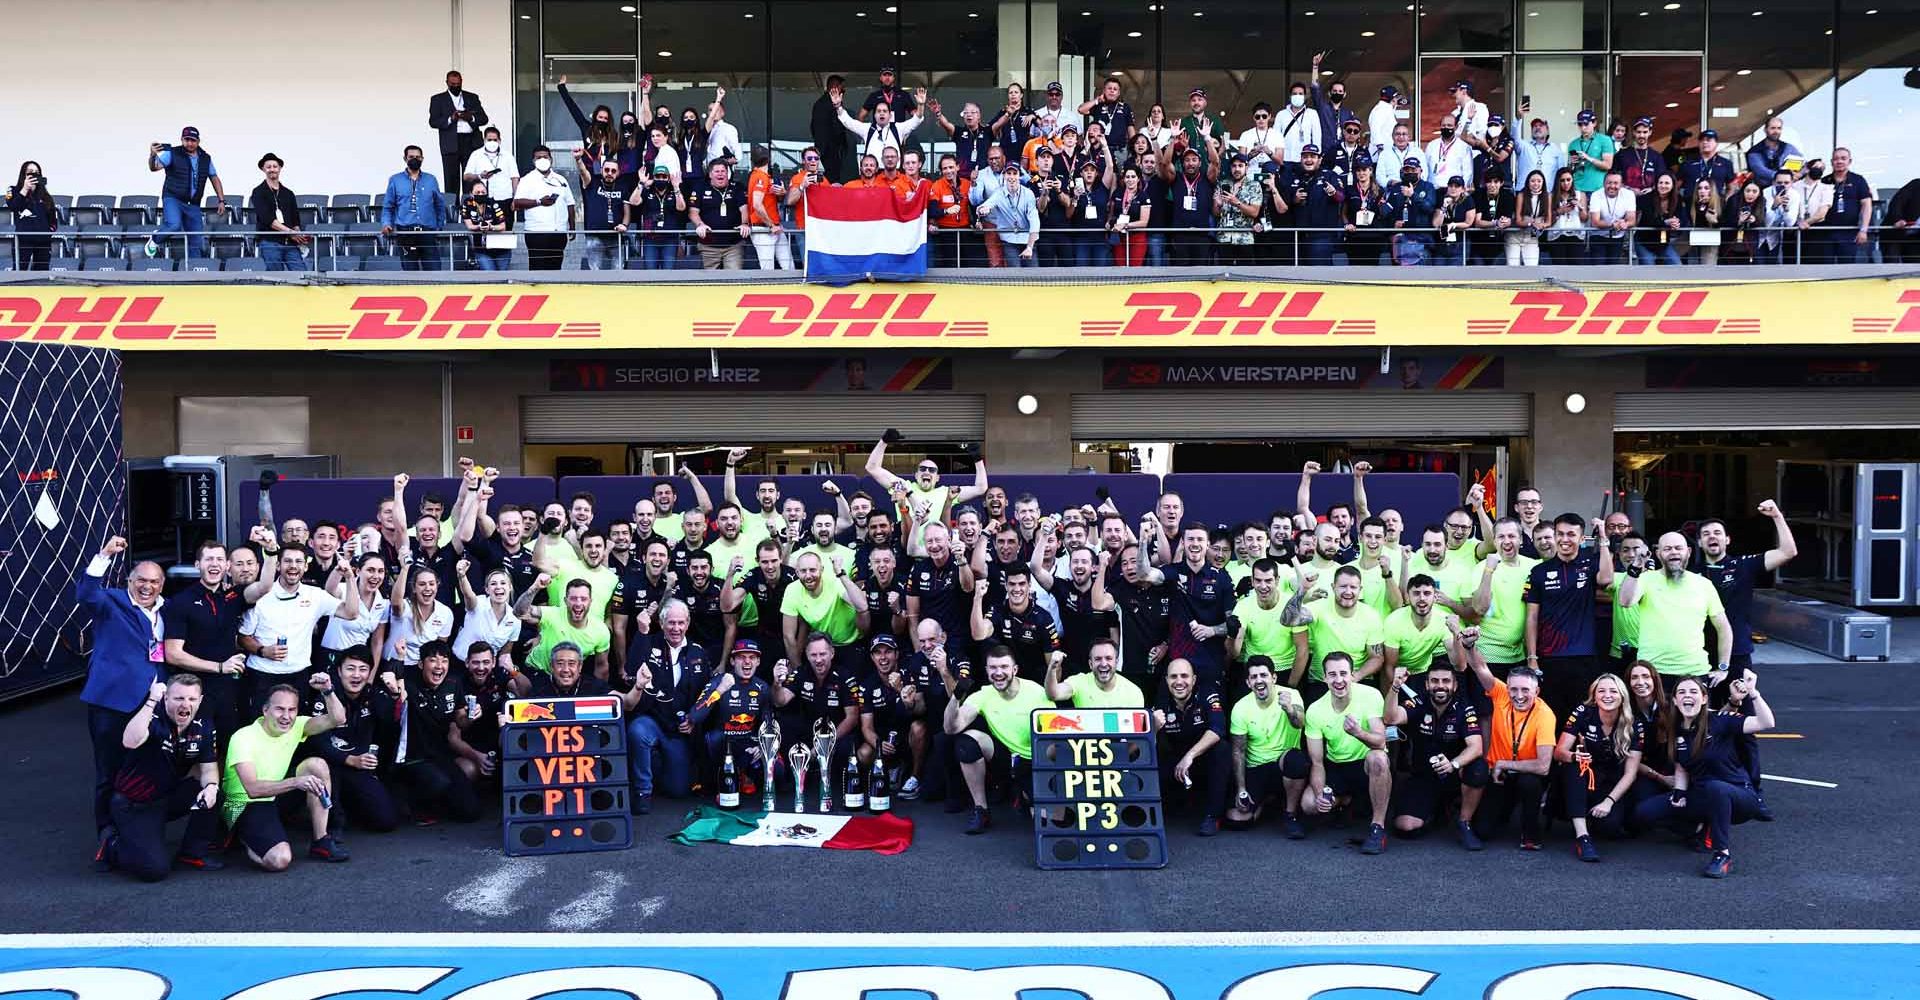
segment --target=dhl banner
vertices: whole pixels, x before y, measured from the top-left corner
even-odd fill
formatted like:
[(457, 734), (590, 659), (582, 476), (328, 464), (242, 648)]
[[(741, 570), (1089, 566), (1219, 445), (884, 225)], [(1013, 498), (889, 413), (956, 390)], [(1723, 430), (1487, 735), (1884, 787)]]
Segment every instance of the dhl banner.
[(1920, 279), (1856, 279), (1675, 284), (1618, 282), (1565, 288), (1516, 288), (1510, 284), (1184, 282), (1066, 286), (921, 283), (845, 289), (800, 285), (547, 284), (265, 287), (145, 284), (97, 287), (0, 287), (0, 341), (63, 343), (128, 350), (350, 350), (747, 348), (1194, 348), (1549, 345), (1710, 345), (1920, 342)]

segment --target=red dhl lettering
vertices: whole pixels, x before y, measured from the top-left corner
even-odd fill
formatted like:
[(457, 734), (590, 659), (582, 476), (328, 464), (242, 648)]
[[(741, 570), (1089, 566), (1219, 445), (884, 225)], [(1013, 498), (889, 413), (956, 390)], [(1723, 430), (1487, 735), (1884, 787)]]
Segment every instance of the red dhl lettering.
[(1903, 292), (1897, 301), (1901, 304), (1911, 304), (1894, 327), (1892, 332), (1903, 333), (1920, 333), (1920, 288)]
[(951, 321), (926, 318), (937, 297), (934, 293), (833, 293), (818, 301), (804, 293), (744, 293), (735, 305), (746, 313), (735, 322), (695, 321), (691, 324), (693, 336), (701, 338), (781, 339), (790, 337), (851, 339), (876, 337), (915, 339), (985, 336), (987, 328), (985, 321)]
[(599, 337), (601, 328), (598, 322), (574, 323), (536, 321), (549, 296), (542, 294), (511, 295), (447, 295), (436, 298), (401, 295), (361, 295), (349, 307), (358, 317), (350, 324), (308, 324), (309, 340), (387, 341), (409, 339), (426, 341), (456, 339), (537, 339)]
[(61, 296), (48, 303), (28, 297), (0, 297), (0, 342), (14, 341), (91, 343), (106, 340), (132, 341), (197, 340), (214, 339), (215, 327), (211, 324), (184, 324), (153, 322), (155, 316), (165, 301), (165, 296)]
[(1114, 331), (1112, 323), (1083, 323), (1082, 334), (1099, 336), (1117, 332), (1121, 337), (1230, 336), (1252, 336), (1270, 333), (1292, 336), (1320, 336), (1334, 333), (1335, 323), (1332, 319), (1309, 319), (1322, 297), (1320, 292), (1223, 292), (1207, 297), (1191, 292), (1136, 292), (1129, 295), (1125, 305), (1134, 312)]
[(1699, 315), (1708, 298), (1708, 291), (1611, 291), (1594, 294), (1558, 291), (1517, 291), (1510, 302), (1520, 310), (1512, 319), (1467, 319), (1468, 332), (1475, 335), (1572, 336), (1660, 334), (1697, 337), (1714, 335), (1751, 336), (1760, 332), (1757, 318), (1712, 318)]

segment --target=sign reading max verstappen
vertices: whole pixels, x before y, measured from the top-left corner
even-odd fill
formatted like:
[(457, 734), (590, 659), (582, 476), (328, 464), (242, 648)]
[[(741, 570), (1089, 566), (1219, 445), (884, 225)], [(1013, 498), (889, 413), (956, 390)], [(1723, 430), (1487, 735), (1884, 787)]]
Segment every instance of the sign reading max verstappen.
[(924, 282), (850, 291), (803, 285), (598, 284), (345, 286), (173, 285), (128, 277), (112, 285), (19, 287), (0, 295), (0, 341), (54, 342), (131, 350), (366, 350), (759, 348), (848, 350), (1000, 348), (1346, 348), (1450, 346), (1474, 351), (1531, 344), (1698, 346), (1773, 344), (1920, 343), (1920, 278), (1667, 284), (1647, 282), (1527, 289), (1471, 281), (1438, 286), (1383, 282), (1334, 285), (1246, 282), (1178, 282), (1080, 286), (1070, 290)]

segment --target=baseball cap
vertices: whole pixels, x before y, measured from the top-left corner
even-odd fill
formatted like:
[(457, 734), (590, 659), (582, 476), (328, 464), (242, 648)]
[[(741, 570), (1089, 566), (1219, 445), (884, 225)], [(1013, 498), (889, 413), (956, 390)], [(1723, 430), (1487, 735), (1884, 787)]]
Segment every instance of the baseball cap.
[(1498, 114), (1491, 114), (1488, 120), (1488, 126), (1503, 126), (1507, 123), (1504, 117)]
[(1371, 156), (1364, 153), (1361, 153), (1353, 158), (1352, 163), (1353, 168), (1357, 169), (1362, 168), (1370, 168), (1374, 166), (1374, 161)]
[(1632, 123), (1635, 128), (1643, 126), (1651, 127), (1654, 120), (1651, 116), (1643, 115), (1635, 118)]
[(666, 163), (656, 163), (653, 168), (653, 174), (656, 176), (671, 176), (671, 169)]
[(1060, 134), (1064, 135), (1066, 133), (1071, 132), (1077, 135), (1079, 131), (1078, 127), (1071, 123), (1065, 123), (1059, 130)]
[(1717, 131), (1713, 129), (1704, 129), (1699, 133), (1699, 137), (1704, 140), (1709, 138), (1717, 140)]
[(1236, 151), (1228, 157), (1229, 163), (1246, 163), (1250, 162), (1250, 158), (1246, 153)]
[(1465, 186), (1465, 181), (1463, 177), (1459, 175), (1454, 175), (1449, 178), (1448, 183), (1448, 187), (1457, 186)]
[(1543, 117), (1535, 117), (1530, 120), (1529, 126), (1547, 125), (1549, 124)]
[(1196, 96), (1201, 97), (1207, 97), (1207, 90), (1203, 87), (1195, 87), (1190, 91), (1189, 96), (1191, 98)]
[(200, 133), (196, 126), (183, 126), (180, 139), (185, 140), (189, 139), (196, 140), (200, 140)]
[(759, 656), (761, 651), (759, 643), (754, 638), (740, 638), (734, 643), (732, 653), (749, 652)]
[(1424, 168), (1424, 161), (1418, 156), (1407, 156), (1402, 163), (1402, 167), (1411, 166), (1417, 168)]
[(1045, 89), (1047, 93), (1063, 93), (1063, 89), (1062, 84), (1056, 81), (1048, 83)]
[(1589, 109), (1582, 109), (1576, 116), (1576, 122), (1580, 124), (1597, 123), (1597, 116), (1595, 112)]
[(1381, 99), (1391, 100), (1399, 96), (1399, 92), (1395, 86), (1390, 85), (1381, 88), (1380, 95)]
[(879, 74), (896, 74), (896, 68), (891, 65), (883, 65), (879, 70)]
[(1471, 80), (1461, 79), (1448, 88), (1449, 92), (1459, 91), (1464, 90), (1470, 94), (1474, 92), (1474, 86)]
[(1321, 151), (1318, 145), (1313, 143), (1307, 143), (1302, 148), (1301, 152), (1303, 156), (1308, 154), (1319, 155)]
[(898, 649), (898, 642), (895, 636), (889, 633), (881, 633), (874, 636), (870, 642), (870, 649), (887, 648)]

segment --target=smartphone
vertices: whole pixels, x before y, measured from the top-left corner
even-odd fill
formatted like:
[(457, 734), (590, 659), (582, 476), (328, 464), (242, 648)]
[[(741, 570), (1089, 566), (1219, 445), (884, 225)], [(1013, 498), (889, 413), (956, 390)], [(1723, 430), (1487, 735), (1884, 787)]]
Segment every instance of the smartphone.
[(1521, 97), (1520, 110), (1524, 113), (1531, 110), (1531, 103), (1530, 94), (1523, 94)]

